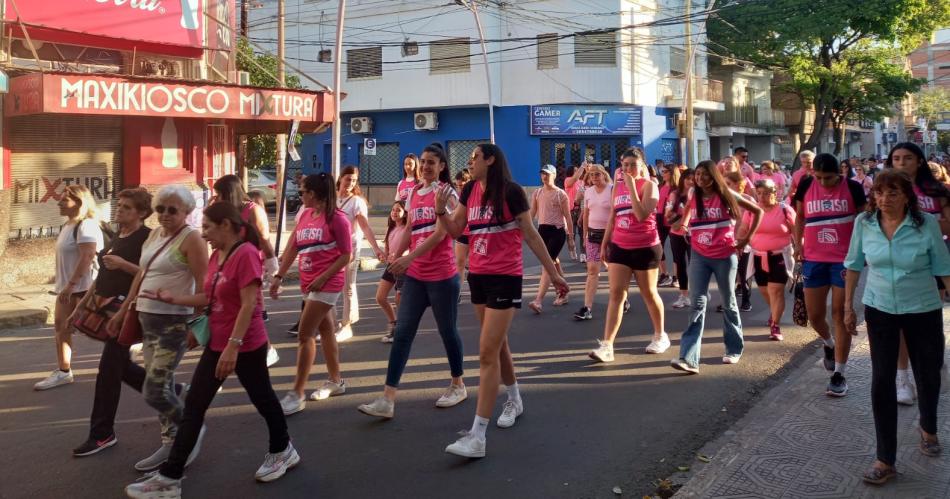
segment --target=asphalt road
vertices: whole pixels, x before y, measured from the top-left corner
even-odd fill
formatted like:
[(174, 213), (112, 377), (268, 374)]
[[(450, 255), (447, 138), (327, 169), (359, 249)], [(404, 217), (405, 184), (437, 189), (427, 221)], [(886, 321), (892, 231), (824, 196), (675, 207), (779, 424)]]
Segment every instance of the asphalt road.
[[(478, 327), (464, 287), (459, 322), (464, 348), (469, 399), (452, 409), (438, 409), (433, 405), (450, 377), (444, 351), (430, 314), (422, 323), (402, 385), (393, 421), (382, 421), (359, 414), (355, 407), (381, 394), (389, 348), (378, 341), (387, 324), (372, 299), (379, 272), (360, 273), (361, 319), (355, 337), (341, 346), (348, 393), (323, 402), (310, 402), (306, 410), (289, 418), (291, 436), (302, 457), (301, 464), (275, 483), (258, 485), (252, 477), (267, 449), (267, 429), (233, 376), (208, 411), (208, 432), (201, 455), (185, 473), (184, 497), (456, 497), (614, 497), (613, 488), (618, 485), (629, 498), (653, 492), (651, 483), (692, 460), (694, 452), (740, 417), (763, 389), (781, 380), (790, 363), (818, 360), (814, 333), (787, 325), (784, 343), (769, 342), (765, 324), (767, 313), (759, 295), (754, 293), (753, 311), (743, 314), (747, 350), (738, 366), (722, 366), (721, 318), (713, 311), (708, 317), (700, 376), (686, 376), (670, 368), (688, 312), (667, 309), (667, 325), (675, 344), (663, 355), (643, 354), (652, 331), (641, 299), (634, 293), (616, 345), (616, 362), (595, 366), (586, 356), (602, 333), (602, 313), (606, 298), (606, 275), (595, 302), (595, 320), (576, 324), (571, 316), (580, 304), (580, 290), (566, 307), (545, 306), (545, 314), (535, 317), (527, 308), (518, 313), (509, 335), (525, 403), (525, 413), (511, 429), (488, 428), (488, 457), (471, 461), (442, 453), (444, 447), (472, 424), (478, 380)], [(76, 460), (69, 451), (87, 436), (100, 345), (83, 337), (76, 340), (74, 385), (36, 393), (30, 387), (54, 368), (52, 330), (48, 329), (0, 331), (0, 479), (0, 498), (120, 497), (124, 486), (138, 478), (131, 464), (151, 453), (159, 443), (157, 418), (136, 392), (124, 386), (116, 428), (119, 444), (95, 456)], [(297, 319), (299, 293), (290, 292), (279, 302), (268, 301), (270, 337), (282, 356), (270, 373), (280, 396), (292, 383), (296, 341), (284, 331)], [(179, 380), (188, 380), (199, 353), (191, 351), (181, 363)], [(574, 289), (583, 289), (581, 264), (566, 266)], [(326, 374), (318, 357), (309, 388), (314, 389)], [(537, 274), (525, 278), (524, 297), (534, 296)], [(675, 290), (661, 290), (667, 307), (676, 297)]]

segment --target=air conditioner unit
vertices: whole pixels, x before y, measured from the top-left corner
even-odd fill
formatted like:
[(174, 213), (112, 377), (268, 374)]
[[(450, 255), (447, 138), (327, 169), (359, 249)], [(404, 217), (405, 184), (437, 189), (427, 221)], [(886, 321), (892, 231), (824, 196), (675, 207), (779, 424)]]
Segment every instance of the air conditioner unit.
[(433, 112), (426, 112), (422, 113), (414, 113), (414, 126), (415, 130), (438, 130), (438, 120), (437, 113)]
[(372, 133), (373, 120), (368, 117), (355, 117), (350, 119), (350, 126), (352, 133), (361, 134), (368, 134)]
[(138, 75), (158, 77), (171, 77), (180, 78), (183, 76), (182, 71), (182, 65), (180, 61), (160, 59), (152, 59), (144, 58), (138, 61), (138, 67), (136, 73)]
[(238, 71), (238, 83), (241, 85), (248, 86), (251, 84), (250, 79), (250, 73), (246, 71)]

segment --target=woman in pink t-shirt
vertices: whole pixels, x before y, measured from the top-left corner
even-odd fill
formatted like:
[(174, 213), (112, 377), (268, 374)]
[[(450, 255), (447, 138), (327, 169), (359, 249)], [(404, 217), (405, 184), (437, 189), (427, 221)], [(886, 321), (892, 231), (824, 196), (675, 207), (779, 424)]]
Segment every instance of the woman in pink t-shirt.
[(581, 220), (583, 229), (584, 253), (586, 257), (587, 274), (583, 307), (573, 316), (577, 320), (589, 320), (593, 319), (592, 312), (593, 300), (598, 286), (602, 263), (600, 251), (606, 228), (609, 222), (612, 209), (612, 184), (609, 174), (603, 166), (597, 164), (588, 166), (587, 176), (593, 184), (585, 190), (583, 215)]
[(261, 237), (254, 226), (242, 220), (239, 210), (231, 203), (214, 203), (203, 212), (202, 236), (214, 250), (210, 257), (202, 292), (192, 295), (180, 295), (160, 289), (152, 293), (144, 290), (142, 296), (167, 303), (191, 307), (204, 307), (210, 333), (210, 338), (196, 366), (186, 400), (182, 420), (168, 458), (156, 476), (169, 480), (180, 480), (185, 466), (204, 429), (205, 415), (219, 388), (231, 374), (235, 373), (258, 412), (266, 420), (269, 431), (269, 450), (262, 465), (254, 475), (260, 481), (274, 481), (299, 462), (300, 458), (290, 441), (286, 420), (270, 380), (267, 365), (268, 344), (267, 333), (261, 313), (262, 304), (261, 277), (263, 271), (260, 253)]
[[(570, 201), (568, 195), (554, 184), (556, 170), (553, 165), (546, 165), (540, 169), (540, 175), (542, 186), (533, 193), (530, 211), (531, 218), (537, 217), (538, 223), (537, 231), (542, 238), (549, 255), (554, 262), (560, 277), (564, 275), (558, 256), (567, 241), (571, 258), (576, 256), (574, 237), (573, 220), (571, 214)], [(541, 314), (543, 305), (543, 301), (550, 287), (551, 277), (543, 270), (535, 299), (527, 305), (536, 314)], [(561, 306), (568, 303), (568, 296), (558, 294), (553, 302), (553, 306)]]
[(683, 309), (691, 306), (691, 301), (689, 297), (689, 280), (688, 267), (691, 249), (686, 231), (682, 227), (677, 230), (676, 225), (683, 217), (687, 209), (687, 201), (693, 188), (693, 171), (677, 169), (678, 173), (678, 180), (676, 184), (676, 188), (671, 191), (665, 202), (665, 212), (664, 217), (670, 226), (670, 245), (676, 270), (677, 282), (680, 294), (676, 301), (672, 305), (672, 309)]
[[(749, 242), (753, 252), (754, 277), (761, 293), (770, 310), (768, 322), (770, 329), (770, 338), (775, 341), (781, 341), (783, 336), (779, 325), (785, 309), (785, 286), (788, 281), (792, 260), (791, 250), (792, 246), (792, 238), (796, 217), (795, 210), (785, 203), (779, 201), (781, 194), (779, 189), (771, 179), (767, 178), (756, 181), (757, 204), (764, 210), (759, 229)], [(751, 221), (750, 216), (745, 216), (739, 233), (746, 231)]]
[(296, 376), (293, 387), (280, 402), (285, 415), (289, 415), (302, 411), (305, 407), (304, 390), (316, 355), (315, 332), (319, 330), (329, 378), (320, 388), (311, 394), (311, 400), (322, 400), (345, 392), (345, 384), (340, 370), (339, 353), (335, 332), (335, 323), (332, 311), (344, 288), (344, 270), (354, 250), (350, 224), (344, 212), (336, 208), (336, 192), (332, 176), (325, 173), (306, 176), (300, 191), (305, 210), (286, 245), (282, 255), (280, 267), (270, 286), (270, 294), (273, 299), (279, 299), (282, 278), (299, 255), (300, 288), (306, 302), (300, 317)]
[(417, 156), (413, 154), (408, 154), (404, 159), (404, 177), (397, 185), (395, 197), (394, 201), (405, 201), (412, 190), (417, 184), (419, 176), (418, 172), (419, 166), (419, 162)]
[[(394, 275), (387, 265), (377, 286), (376, 301), (387, 317), (391, 328), (381, 339), (381, 343), (392, 343), (396, 322), (395, 312), (388, 298), (390, 291), (395, 287), (396, 291), (395, 300), (397, 309), (401, 299), (401, 290), (404, 280), (402, 275)], [(384, 243), (386, 258), (383, 263), (389, 264), (393, 262), (405, 253), (397, 253), (398, 246), (405, 234), (409, 230), (407, 213), (405, 201), (396, 201), (391, 208)]]
[[(371, 402), (359, 406), (358, 410), (364, 414), (388, 419), (393, 417), (395, 400), (401, 378), (405, 370), (421, 319), (426, 309), (431, 308), (449, 362), (451, 382), (436, 403), (437, 407), (445, 408), (457, 405), (467, 398), (467, 391), (463, 381), (463, 349), (457, 326), (458, 299), (460, 292), (460, 279), (455, 264), (453, 240), (438, 222), (436, 203), (437, 192), (444, 187), (454, 193), (449, 172), (448, 159), (440, 144), (434, 143), (425, 147), (420, 157), (420, 182), (410, 194), (407, 201), (409, 229), (397, 243), (395, 253), (400, 254), (408, 247), (409, 253), (389, 263), (388, 271), (396, 275), (404, 274), (403, 297), (399, 307), (389, 359), (383, 394)], [(449, 202), (453, 207), (458, 204), (457, 195)]]
[(774, 162), (767, 160), (762, 162), (760, 172), (753, 180), (754, 183), (760, 180), (767, 179), (772, 180), (776, 187), (776, 194), (779, 199), (783, 198), (786, 191), (786, 177), (781, 172)]

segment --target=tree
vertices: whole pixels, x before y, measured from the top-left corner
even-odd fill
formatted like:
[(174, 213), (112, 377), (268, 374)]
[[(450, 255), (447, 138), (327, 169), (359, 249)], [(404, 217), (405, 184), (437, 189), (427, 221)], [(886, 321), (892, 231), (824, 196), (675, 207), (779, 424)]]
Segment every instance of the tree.
[(828, 124), (836, 128), (849, 119), (881, 117), (880, 111), (895, 104), (908, 93), (920, 87), (892, 57), (906, 54), (918, 46), (939, 27), (950, 23), (950, 2), (942, 0), (715, 0), (707, 28), (711, 52), (722, 57), (731, 57), (788, 73), (785, 88), (800, 97), (803, 106), (814, 106), (815, 116), (811, 134), (802, 142), (802, 149), (812, 149), (819, 145), (821, 136)]
[[(250, 76), (250, 84), (259, 87), (275, 88), (280, 86), (276, 78), (278, 63), (277, 57), (267, 54), (256, 54), (247, 40), (240, 38), (238, 42), (237, 65), (239, 70), (248, 72)], [(277, 148), (276, 136), (264, 134), (248, 136), (247, 148), (245, 158), (245, 163), (248, 168), (258, 168), (273, 165), (275, 161)], [(287, 74), (285, 78), (285, 88), (303, 89), (298, 76)]]
[(922, 118), (926, 118), (929, 124), (933, 125), (940, 120), (942, 112), (950, 112), (950, 91), (943, 87), (933, 87), (922, 90), (915, 95), (916, 115)]

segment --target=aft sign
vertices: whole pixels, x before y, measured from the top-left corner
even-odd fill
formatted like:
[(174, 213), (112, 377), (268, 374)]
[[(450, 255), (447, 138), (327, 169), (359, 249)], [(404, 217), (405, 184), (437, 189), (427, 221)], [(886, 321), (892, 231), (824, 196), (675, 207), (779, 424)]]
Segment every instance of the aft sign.
[(592, 105), (566, 105), (532, 106), (530, 116), (530, 135), (640, 135), (642, 131), (642, 109), (638, 106)]
[(321, 103), (322, 94), (312, 92), (191, 84), (74, 74), (41, 74), (37, 73), (16, 78), (11, 81), (11, 98), (5, 99), (4, 109), (7, 116), (50, 113), (232, 119), (322, 121), (317, 117)]

